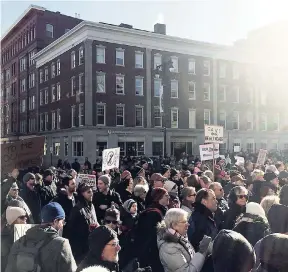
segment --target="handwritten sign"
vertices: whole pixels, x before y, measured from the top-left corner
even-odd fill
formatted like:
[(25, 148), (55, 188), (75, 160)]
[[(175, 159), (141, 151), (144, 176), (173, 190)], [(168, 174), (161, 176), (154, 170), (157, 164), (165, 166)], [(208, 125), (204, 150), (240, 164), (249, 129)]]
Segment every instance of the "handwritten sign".
[(34, 224), (15, 224), (14, 227), (14, 242), (18, 240), (20, 238), (26, 234), (27, 230), (28, 230), (33, 227), (37, 225)]
[(107, 149), (103, 150), (102, 161), (102, 171), (108, 170), (110, 169), (119, 168), (120, 149), (121, 148), (110, 148), (112, 149)]
[(222, 144), (223, 142), (223, 136), (224, 130), (222, 126), (219, 126), (205, 125), (204, 131), (205, 139), (205, 143), (215, 143)]
[(257, 164), (260, 165), (264, 165), (266, 159), (267, 151), (268, 150), (260, 149), (259, 152), (257, 160)]
[[(213, 144), (207, 144), (203, 145), (199, 145), (200, 155), (201, 162), (202, 161), (209, 160), (213, 160)], [(220, 154), (219, 153), (219, 144), (214, 144), (214, 159), (219, 158)]]
[(11, 143), (5, 144), (1, 144), (1, 169), (2, 173), (7, 173), (11, 172), (15, 168), (19, 169), (23, 169), (29, 167), (42, 165), (42, 158), (44, 150), (44, 145), (45, 137), (33, 137), (33, 138), (17, 141)]
[(79, 183), (83, 183), (84, 182), (90, 186), (93, 187), (93, 190), (96, 190), (96, 177), (95, 175), (85, 174), (78, 174), (77, 178), (79, 181)]

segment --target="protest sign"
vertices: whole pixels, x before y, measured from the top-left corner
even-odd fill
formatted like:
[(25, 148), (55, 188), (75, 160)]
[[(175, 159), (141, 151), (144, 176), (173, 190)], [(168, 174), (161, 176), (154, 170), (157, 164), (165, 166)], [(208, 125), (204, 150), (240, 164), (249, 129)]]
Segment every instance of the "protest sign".
[(15, 224), (14, 227), (14, 242), (18, 240), (20, 238), (26, 234), (27, 230), (28, 230), (34, 226), (37, 226), (34, 224)]
[[(201, 145), (199, 146), (200, 152), (200, 157), (201, 161), (209, 160), (213, 160), (213, 144), (204, 144), (206, 145)], [(214, 159), (219, 158), (219, 144), (214, 144)]]
[(222, 126), (219, 126), (205, 125), (205, 130), (204, 128), (205, 136), (205, 143), (215, 143), (222, 144), (223, 142), (223, 136), (224, 130)]
[(241, 148), (240, 146), (234, 146), (234, 151), (235, 153), (240, 152)]
[(266, 159), (267, 151), (268, 150), (260, 149), (259, 152), (257, 160), (257, 164), (260, 165), (264, 165)]
[(83, 183), (84, 182), (88, 184), (89, 186), (93, 187), (93, 190), (96, 190), (96, 177), (95, 175), (85, 174), (78, 174), (77, 178), (79, 182), (79, 183)]
[(42, 158), (44, 149), (44, 145), (45, 137), (34, 137), (28, 139), (16, 141), (12, 143), (1, 144), (1, 169), (2, 173), (7, 173), (11, 172), (14, 168), (21, 169), (34, 166), (40, 166), (42, 163)]
[(242, 157), (238, 156), (234, 156), (234, 157), (236, 161), (236, 163), (235, 164), (239, 166), (242, 165), (244, 165), (245, 161), (246, 160)]
[(102, 171), (108, 170), (110, 169), (119, 168), (120, 150), (120, 148), (110, 148), (112, 149), (107, 149), (103, 150), (102, 161)]

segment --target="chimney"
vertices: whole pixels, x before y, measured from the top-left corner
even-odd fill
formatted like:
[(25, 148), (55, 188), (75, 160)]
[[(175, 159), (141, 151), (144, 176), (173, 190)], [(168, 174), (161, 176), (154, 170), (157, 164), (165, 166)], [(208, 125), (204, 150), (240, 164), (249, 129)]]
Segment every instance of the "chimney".
[(166, 24), (156, 23), (154, 26), (154, 33), (156, 33), (166, 35)]

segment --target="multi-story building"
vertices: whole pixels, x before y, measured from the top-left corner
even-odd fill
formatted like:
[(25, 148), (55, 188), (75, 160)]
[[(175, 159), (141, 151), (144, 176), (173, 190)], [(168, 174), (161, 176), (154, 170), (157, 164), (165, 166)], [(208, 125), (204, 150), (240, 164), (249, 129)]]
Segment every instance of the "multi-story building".
[(37, 77), (35, 62), (32, 57), (39, 51), (56, 40), (82, 21), (78, 18), (71, 17), (64, 15), (59, 12), (53, 12), (37, 6), (30, 6), (9, 29), (3, 36), (1, 43), (1, 110), (1, 136), (5, 138), (16, 139), (21, 135), (25, 135), (29, 132), (37, 132), (38, 124), (37, 126), (36, 107), (37, 103), (36, 98), (36, 75)]

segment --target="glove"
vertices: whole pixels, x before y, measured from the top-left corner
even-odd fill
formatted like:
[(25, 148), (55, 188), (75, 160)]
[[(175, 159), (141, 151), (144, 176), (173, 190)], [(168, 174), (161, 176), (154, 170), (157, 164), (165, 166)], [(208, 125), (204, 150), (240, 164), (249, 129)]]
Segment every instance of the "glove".
[(199, 248), (199, 252), (203, 254), (204, 255), (206, 255), (209, 247), (209, 245), (212, 239), (211, 237), (204, 235), (204, 236), (200, 243)]
[(140, 266), (139, 262), (135, 262), (133, 265), (133, 271), (136, 272), (152, 272), (152, 270), (150, 266), (143, 268), (138, 267)]

